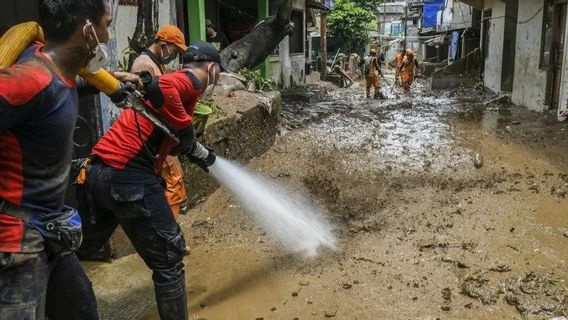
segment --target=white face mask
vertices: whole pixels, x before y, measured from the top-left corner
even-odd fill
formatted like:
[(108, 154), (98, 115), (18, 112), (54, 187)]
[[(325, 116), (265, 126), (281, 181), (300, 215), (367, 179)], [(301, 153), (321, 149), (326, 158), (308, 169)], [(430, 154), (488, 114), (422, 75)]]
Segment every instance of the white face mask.
[(210, 97), (214, 91), (215, 83), (209, 84), (210, 77), (209, 75), (212, 64), (210, 64), (208, 68), (208, 76), (207, 85), (205, 89), (200, 96), (200, 97), (205, 98)]
[(166, 65), (168, 64), (177, 58), (177, 53), (172, 53), (167, 45), (166, 44), (167, 55), (164, 55), (164, 51), (162, 47), (161, 48), (161, 53), (162, 57), (160, 59), (161, 64)]
[(99, 42), (96, 32), (92, 24), (88, 21), (83, 30), (84, 35), (86, 36), (86, 32), (85, 29), (90, 26), (92, 29), (95, 39), (97, 43), (96, 47), (92, 50), (93, 57), (89, 61), (86, 68), (92, 73), (96, 73), (108, 62), (109, 58), (109, 49), (107, 44)]

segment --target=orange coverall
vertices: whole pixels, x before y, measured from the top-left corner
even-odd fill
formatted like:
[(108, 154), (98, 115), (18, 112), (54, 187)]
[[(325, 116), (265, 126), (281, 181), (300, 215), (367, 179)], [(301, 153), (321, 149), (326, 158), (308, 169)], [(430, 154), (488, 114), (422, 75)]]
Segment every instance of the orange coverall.
[(407, 52), (401, 65), (400, 70), (401, 84), (405, 90), (409, 90), (413, 82), (414, 78), (414, 71), (417, 66), (418, 68), (418, 63), (413, 52)]

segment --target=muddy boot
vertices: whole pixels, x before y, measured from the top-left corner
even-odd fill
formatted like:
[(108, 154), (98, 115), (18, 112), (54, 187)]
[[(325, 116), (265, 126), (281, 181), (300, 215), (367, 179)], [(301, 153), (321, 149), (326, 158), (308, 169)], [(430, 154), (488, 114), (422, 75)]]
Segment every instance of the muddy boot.
[(374, 99), (379, 99), (384, 100), (385, 98), (385, 97), (381, 91), (376, 91), (374, 95)]
[(185, 277), (182, 277), (180, 280), (166, 285), (162, 285), (154, 284), (155, 293), (158, 310), (161, 320), (187, 320), (188, 318), (187, 299), (185, 285)]

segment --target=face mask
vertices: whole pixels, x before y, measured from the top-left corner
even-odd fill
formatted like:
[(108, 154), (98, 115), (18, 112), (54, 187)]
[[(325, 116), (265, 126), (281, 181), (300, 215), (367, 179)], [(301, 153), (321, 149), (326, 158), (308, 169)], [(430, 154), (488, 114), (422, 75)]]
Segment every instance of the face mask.
[(168, 53), (168, 56), (164, 55), (164, 52), (162, 48), (161, 50), (162, 56), (160, 59), (160, 63), (164, 65), (166, 65), (168, 64), (177, 58), (177, 54), (172, 54), (167, 45), (166, 44), (166, 49)]
[(210, 64), (208, 68), (208, 76), (207, 85), (205, 89), (200, 96), (200, 97), (205, 98), (209, 97), (212, 95), (215, 85), (215, 83), (209, 84), (210, 77), (209, 75), (212, 64)]
[(85, 29), (90, 26), (92, 29), (95, 39), (97, 43), (96, 47), (91, 52), (93, 56), (89, 61), (86, 68), (93, 74), (97, 72), (108, 62), (109, 58), (109, 49), (107, 44), (99, 42), (95, 29), (89, 21), (87, 21), (87, 25), (85, 25), (83, 31), (86, 38), (86, 33)]

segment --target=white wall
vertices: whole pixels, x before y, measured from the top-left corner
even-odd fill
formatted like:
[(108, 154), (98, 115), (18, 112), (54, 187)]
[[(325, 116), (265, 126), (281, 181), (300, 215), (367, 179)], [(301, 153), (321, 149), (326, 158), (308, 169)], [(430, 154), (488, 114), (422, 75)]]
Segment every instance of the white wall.
[[(305, 65), (306, 59), (304, 53), (290, 54), (289, 49), (289, 37), (287, 36), (279, 44), (279, 56), (271, 56), (270, 61), (270, 79), (279, 87), (288, 88), (294, 85), (305, 83)], [(293, 4), (294, 9), (302, 11), (304, 16), (303, 21), (306, 21), (305, 12), (305, 0), (295, 0)], [(305, 24), (302, 26), (295, 26), (303, 29), (303, 34), (305, 34)], [(304, 42), (304, 52), (306, 50)]]
[[(117, 42), (117, 51), (120, 58), (124, 49), (128, 48), (128, 38), (133, 36), (135, 30), (137, 17), (137, 6), (126, 6), (120, 5), (118, 10), (117, 19), (115, 30), (115, 35)], [(159, 0), (159, 17), (158, 21), (159, 25), (170, 24), (176, 24), (175, 16), (175, 12), (172, 12), (172, 3), (175, 4), (175, 0)]]
[[(137, 7), (133, 6), (119, 6), (117, 14), (113, 41), (116, 41), (117, 55), (117, 61), (123, 61), (123, 50), (129, 46), (128, 41), (128, 37), (132, 37), (135, 31), (137, 16)], [(101, 107), (102, 111), (101, 114), (103, 126), (103, 130), (106, 132), (117, 117), (120, 114), (121, 110), (113, 105), (105, 94), (100, 94)], [(175, 0), (159, 0), (159, 24), (175, 24), (175, 11), (170, 10), (175, 7)], [(113, 60), (111, 67), (112, 70), (116, 70), (115, 61)]]
[[(488, 52), (485, 60), (484, 77), (484, 83), (486, 87), (495, 92), (499, 92), (501, 89), (501, 83), (502, 63), (503, 55), (502, 53), (503, 47), (505, 20), (502, 16), (505, 16), (505, 3), (498, 0), (486, 1), (484, 10), (492, 9), (492, 17), (489, 24), (489, 41)], [(520, 43), (517, 40), (517, 45)]]
[(124, 49), (128, 47), (128, 37), (132, 37), (134, 33), (136, 25), (137, 13), (137, 7), (133, 6), (126, 6), (120, 5), (118, 9), (117, 19), (115, 29), (115, 35), (117, 43), (117, 52), (120, 58)]
[(454, 0), (449, 0), (444, 10), (438, 12), (437, 22), (438, 26), (437, 30), (450, 30), (461, 29), (471, 27), (472, 23), (472, 9), (470, 6)]
[[(527, 107), (530, 109), (540, 111), (546, 110), (545, 102), (546, 82), (546, 72), (539, 70), (540, 51), (541, 43), (543, 16), (542, 9), (535, 17), (535, 18), (526, 23), (517, 25), (516, 54), (514, 80), (512, 96), (513, 103)], [(543, 5), (544, 0), (519, 0), (519, 4), (518, 21), (524, 21), (530, 19)]]

